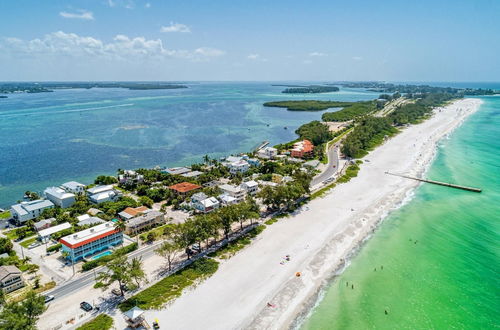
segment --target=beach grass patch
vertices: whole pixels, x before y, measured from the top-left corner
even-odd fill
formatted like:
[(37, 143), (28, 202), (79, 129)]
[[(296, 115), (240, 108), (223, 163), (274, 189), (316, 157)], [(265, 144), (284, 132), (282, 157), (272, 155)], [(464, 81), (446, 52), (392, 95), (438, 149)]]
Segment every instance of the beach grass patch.
[(206, 279), (212, 275), (217, 271), (219, 263), (213, 259), (203, 258), (194, 262), (185, 268), (163, 279), (157, 283), (133, 296), (119, 304), (119, 308), (123, 313), (135, 306), (144, 309), (159, 309), (167, 303), (181, 296), (183, 290), (190, 286)]
[(21, 242), (20, 245), (25, 248), (28, 248), (28, 246), (35, 242), (37, 239), (37, 237), (34, 237), (27, 239)]
[(113, 319), (109, 316), (105, 314), (101, 314), (92, 320), (87, 322), (81, 326), (76, 329), (79, 330), (106, 330), (111, 329), (111, 328), (113, 324)]
[(10, 211), (3, 211), (5, 212), (1, 212), (0, 215), (0, 219), (8, 219), (12, 216), (11, 215)]

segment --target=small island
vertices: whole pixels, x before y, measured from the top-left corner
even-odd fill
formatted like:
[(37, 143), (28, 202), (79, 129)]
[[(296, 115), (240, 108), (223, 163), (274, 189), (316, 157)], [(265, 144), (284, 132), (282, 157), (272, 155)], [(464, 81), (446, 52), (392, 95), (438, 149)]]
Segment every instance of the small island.
[(286, 89), (281, 92), (283, 93), (290, 94), (294, 94), (315, 93), (313, 94), (320, 93), (324, 93), (335, 92), (339, 91), (339, 88), (335, 86), (322, 86), (312, 85), (310, 86), (305, 86), (291, 87)]

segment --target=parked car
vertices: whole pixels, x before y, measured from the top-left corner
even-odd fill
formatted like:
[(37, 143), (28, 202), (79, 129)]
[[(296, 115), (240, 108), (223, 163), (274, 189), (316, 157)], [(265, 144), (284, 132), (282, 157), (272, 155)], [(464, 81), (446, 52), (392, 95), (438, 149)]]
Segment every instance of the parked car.
[(84, 311), (88, 312), (92, 310), (93, 309), (92, 305), (90, 305), (87, 301), (86, 303), (85, 301), (80, 303), (80, 309), (81, 307)]
[(28, 249), (32, 249), (37, 247), (41, 245), (39, 242), (37, 242), (30, 244), (28, 247)]
[(44, 298), (44, 302), (47, 303), (55, 299), (55, 297), (51, 295), (45, 295)]

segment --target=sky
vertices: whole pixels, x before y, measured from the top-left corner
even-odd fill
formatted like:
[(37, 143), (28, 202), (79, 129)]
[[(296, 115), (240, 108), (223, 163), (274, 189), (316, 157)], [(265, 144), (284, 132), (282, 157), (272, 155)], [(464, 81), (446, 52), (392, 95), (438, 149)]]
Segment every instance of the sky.
[(80, 81), (84, 80), (125, 81), (149, 80), (174, 81), (210, 80), (257, 81), (304, 80), (313, 81), (356, 80), (406, 81), (500, 81), (500, 0), (427, 0), (411, 1), (389, 0), (316, 0), (302, 1), (290, 0), (182, 0), (105, 0), (61, 1), (18, 0), (0, 2), (0, 81)]

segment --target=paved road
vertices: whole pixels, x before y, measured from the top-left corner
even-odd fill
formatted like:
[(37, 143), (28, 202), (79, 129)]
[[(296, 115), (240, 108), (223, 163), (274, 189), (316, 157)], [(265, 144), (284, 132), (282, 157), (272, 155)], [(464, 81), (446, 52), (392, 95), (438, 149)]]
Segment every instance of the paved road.
[(321, 173), (314, 177), (311, 182), (311, 186), (315, 186), (321, 183), (325, 180), (333, 176), (336, 172), (338, 168), (339, 164), (339, 155), (337, 151), (339, 147), (340, 143), (337, 143), (329, 149), (327, 153), (328, 159), (328, 163), (326, 169)]
[[(85, 273), (81, 276), (73, 280), (71, 280), (58, 286), (53, 290), (45, 294), (52, 295), (57, 299), (58, 298), (64, 297), (82, 289), (84, 287), (95, 284), (95, 276), (99, 273), (104, 271), (107, 269), (104, 267), (100, 267), (93, 270), (89, 271)], [(130, 253), (128, 256), (129, 260), (135, 257), (141, 257), (144, 259), (149, 257), (155, 253), (154, 250), (163, 242), (158, 242), (152, 245), (148, 245)]]

